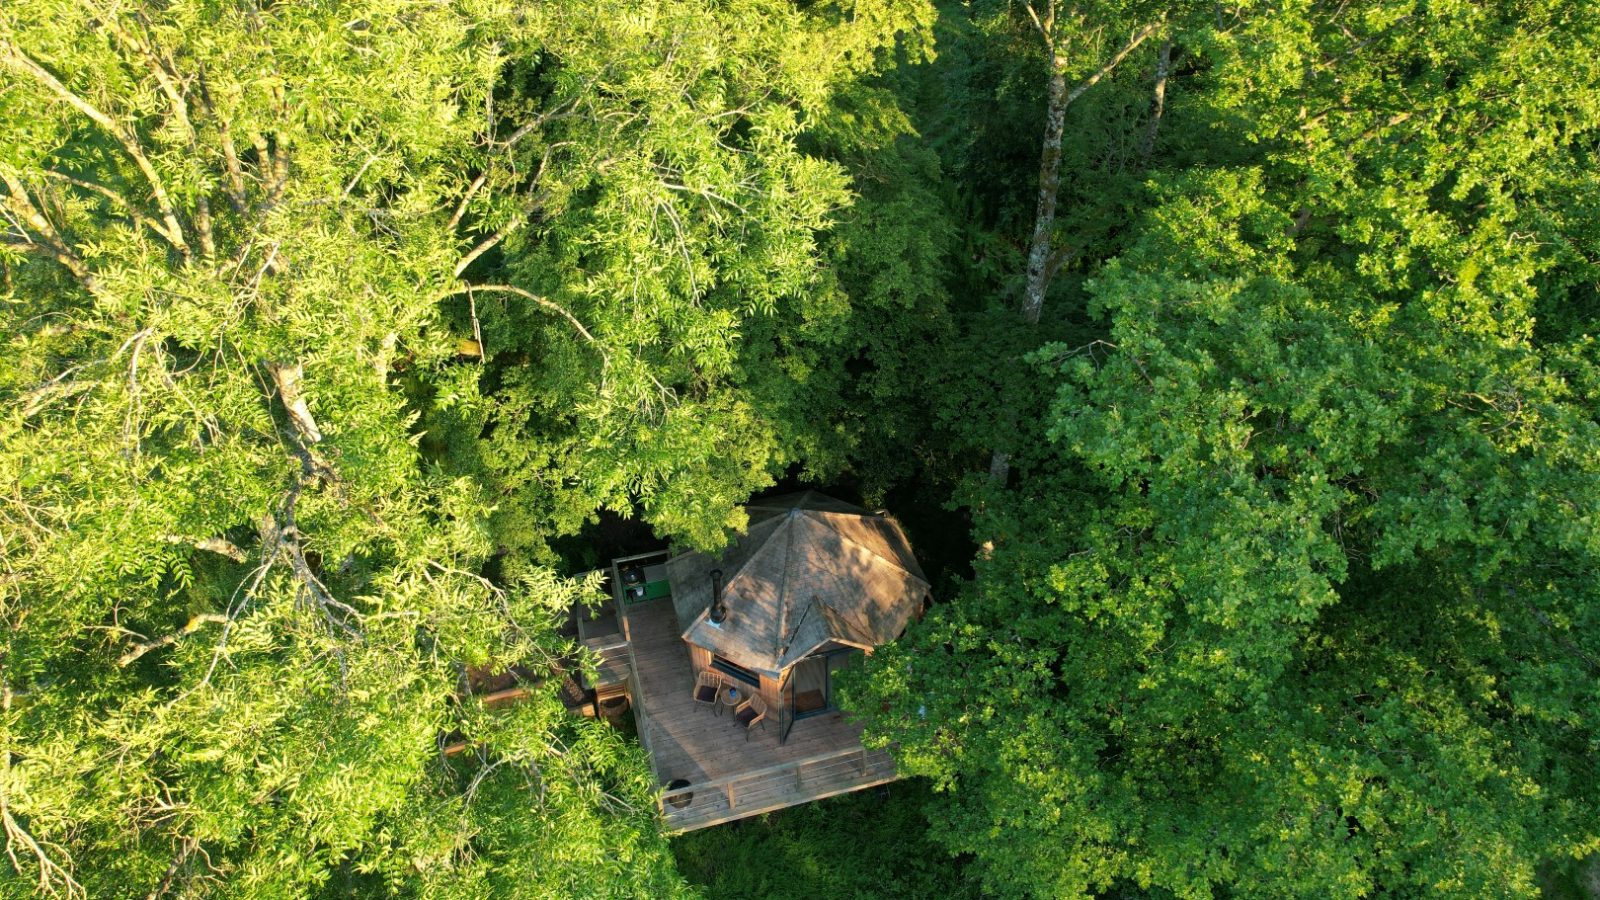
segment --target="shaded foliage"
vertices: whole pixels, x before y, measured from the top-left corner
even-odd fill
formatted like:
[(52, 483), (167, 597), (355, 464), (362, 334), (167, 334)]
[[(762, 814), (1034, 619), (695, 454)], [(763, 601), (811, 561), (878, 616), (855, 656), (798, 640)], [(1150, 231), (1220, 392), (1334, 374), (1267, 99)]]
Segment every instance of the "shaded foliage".
[(1250, 148), (1149, 173), (1149, 194), (1122, 248), (1091, 273), (1088, 309), (1105, 323), (1098, 336), (1033, 352), (1034, 382), (1056, 394), (1043, 420), (1048, 441), (1013, 490), (977, 492), (977, 533), (995, 541), (970, 590), (875, 660), (864, 710), (880, 735), (901, 741), (901, 761), (950, 789), (933, 827), (947, 846), (973, 853), (989, 887), (1006, 894), (1070, 895), (1134, 883), (1186, 896), (1386, 893), (1472, 896), (1530, 894), (1540, 859), (1593, 852), (1595, 655), (1594, 528), (1584, 512), (1596, 499), (1594, 347), (1573, 317), (1538, 332), (1532, 312), (1592, 286), (1589, 152), (1595, 128), (1594, 15), (1559, 4), (1429, 6), (1305, 4), (1237, 12), (1182, 42), (1196, 73), (1171, 110), (1199, 127), (1229, 121)]
[[(1600, 237), (1600, 11), (1561, 0), (1188, 4), (735, 0), (110, 4), (14, 0), (0, 14), (0, 669), (0, 797), (7, 895), (552, 896), (798, 895), (1523, 896), (1596, 850), (1600, 499), (1600, 362), (1594, 342)], [(560, 573), (592, 566), (600, 547), (640, 537), (714, 551), (744, 524), (741, 503), (778, 480), (848, 483), (868, 505), (897, 504), (940, 585), (939, 604), (842, 692), (915, 781), (667, 842), (642, 750), (620, 733), (564, 712), (553, 688), (583, 661), (558, 627), (598, 586)], [(494, 714), (465, 694), (468, 669), (530, 671), (530, 700)], [(1041, 144), (1053, 102), (1064, 138)]]
[(768, 898), (774, 900), (831, 897), (892, 900), (938, 896), (959, 900), (981, 896), (964, 875), (962, 861), (951, 857), (928, 839), (922, 808), (932, 794), (925, 782), (913, 779), (878, 789), (841, 796), (674, 838), (672, 851), (685, 878), (711, 898)]

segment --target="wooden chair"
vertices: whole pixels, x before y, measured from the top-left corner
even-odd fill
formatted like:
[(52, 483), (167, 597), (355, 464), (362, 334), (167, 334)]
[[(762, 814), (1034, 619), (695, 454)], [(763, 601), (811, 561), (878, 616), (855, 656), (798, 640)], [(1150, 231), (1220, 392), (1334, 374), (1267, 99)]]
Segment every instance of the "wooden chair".
[(734, 721), (744, 728), (746, 742), (753, 726), (759, 723), (764, 731), (767, 708), (759, 694), (752, 694), (749, 698), (738, 705), (734, 712)]
[(701, 671), (697, 675), (693, 692), (694, 702), (705, 703), (712, 706), (714, 711), (717, 711), (720, 693), (723, 685), (723, 680), (719, 674), (708, 668)]

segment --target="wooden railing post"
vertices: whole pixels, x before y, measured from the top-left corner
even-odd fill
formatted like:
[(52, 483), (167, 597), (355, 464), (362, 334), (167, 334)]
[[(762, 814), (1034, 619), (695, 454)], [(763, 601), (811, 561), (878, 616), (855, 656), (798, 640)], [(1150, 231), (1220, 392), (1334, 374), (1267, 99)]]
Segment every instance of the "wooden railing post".
[[(801, 794), (806, 786), (804, 768), (843, 763), (845, 770), (855, 768), (859, 777), (866, 778), (872, 769), (870, 751), (863, 747), (855, 747), (809, 756), (757, 770), (705, 780), (675, 789), (672, 793), (678, 795), (692, 792), (697, 800), (710, 800), (713, 791), (722, 791), (727, 803), (727, 813), (714, 812), (701, 803), (695, 803), (687, 809), (671, 809), (661, 806), (670, 823), (676, 818), (678, 827), (692, 829), (740, 818), (738, 804), (742, 801), (753, 812), (782, 806), (799, 802), (793, 798)], [(794, 794), (786, 797), (780, 792), (770, 797), (763, 793), (763, 789), (784, 785), (792, 774)], [(840, 772), (832, 769), (822, 782), (824, 786), (830, 785)], [(752, 801), (746, 786), (750, 788), (759, 799)], [(853, 790), (857, 788), (845, 786), (841, 790)], [(840, 792), (836, 789), (829, 791), (829, 795)]]

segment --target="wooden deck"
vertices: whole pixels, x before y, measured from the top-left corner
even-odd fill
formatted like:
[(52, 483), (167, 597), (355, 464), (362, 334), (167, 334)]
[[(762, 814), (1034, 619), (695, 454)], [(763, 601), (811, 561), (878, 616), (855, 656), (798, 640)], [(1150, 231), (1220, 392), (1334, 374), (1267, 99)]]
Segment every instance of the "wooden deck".
[(694, 795), (685, 806), (665, 802), (662, 807), (669, 827), (683, 832), (892, 781), (897, 778), (892, 758), (882, 751), (867, 751), (860, 745), (860, 729), (835, 711), (796, 722), (785, 745), (779, 747), (777, 710), (770, 711), (765, 729), (758, 725), (747, 740), (728, 714), (715, 715), (711, 707), (690, 699), (694, 680), (688, 651), (669, 597), (621, 606), (623, 631), (628, 643), (634, 675), (632, 697), (641, 740), (650, 753), (658, 783), (664, 787), (675, 780), (687, 780), (691, 786), (674, 791), (673, 798)]

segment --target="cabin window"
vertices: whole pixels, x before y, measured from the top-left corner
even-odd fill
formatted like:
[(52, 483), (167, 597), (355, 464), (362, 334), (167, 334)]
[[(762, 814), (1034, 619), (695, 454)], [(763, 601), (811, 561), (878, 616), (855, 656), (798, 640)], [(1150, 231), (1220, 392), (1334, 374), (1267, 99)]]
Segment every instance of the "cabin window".
[(760, 685), (760, 677), (756, 672), (736, 664), (718, 655), (713, 655), (711, 665), (713, 669), (759, 689)]

